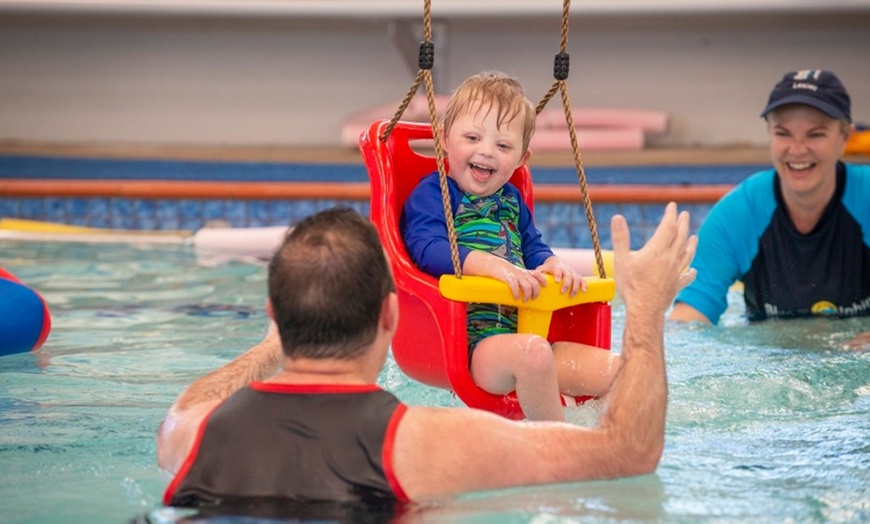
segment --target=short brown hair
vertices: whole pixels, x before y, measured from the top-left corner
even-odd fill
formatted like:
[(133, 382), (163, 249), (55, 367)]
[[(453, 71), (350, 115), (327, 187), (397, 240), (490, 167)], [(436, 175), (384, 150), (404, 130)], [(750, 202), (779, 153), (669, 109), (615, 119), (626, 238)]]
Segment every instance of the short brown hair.
[(334, 207), (307, 217), (290, 230), (270, 261), (268, 272), (268, 290), (284, 353), (289, 358), (328, 358), (351, 359), (360, 355), (374, 341), (383, 301), (395, 288), (390, 269), (376, 230), (369, 220), (348, 207)]
[(497, 107), (497, 126), (507, 125), (516, 118), (520, 117), (523, 125), (523, 153), (527, 150), (535, 129), (536, 117), (536, 110), (534, 106), (528, 99), (520, 82), (516, 79), (498, 71), (485, 71), (468, 78), (453, 91), (442, 119), (442, 126), (445, 134), (449, 131), (458, 116), (469, 110), (473, 102), (481, 102), (480, 110), (485, 107), (489, 112), (493, 107)]

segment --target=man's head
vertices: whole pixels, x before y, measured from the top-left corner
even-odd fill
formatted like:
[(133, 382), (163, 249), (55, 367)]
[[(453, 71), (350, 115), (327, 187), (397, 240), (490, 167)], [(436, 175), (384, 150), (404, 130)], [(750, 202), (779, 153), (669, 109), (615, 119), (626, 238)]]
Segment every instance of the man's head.
[(278, 327), (284, 353), (291, 358), (327, 358), (350, 359), (360, 356), (375, 339), (384, 300), (395, 288), (387, 260), (375, 229), (369, 221), (351, 209), (338, 207), (323, 211), (306, 218), (289, 231), (283, 243), (273, 256), (269, 265), (268, 287), (273, 317)]
[(766, 119), (771, 112), (783, 107), (797, 104), (810, 106), (837, 120), (843, 120), (847, 125), (851, 120), (851, 109), (850, 98), (844, 86), (833, 72), (815, 69), (788, 72), (770, 93), (768, 103), (760, 115)]
[(444, 133), (448, 133), (457, 117), (469, 111), (497, 111), (496, 115), (499, 127), (504, 126), (518, 118), (522, 126), (522, 153), (528, 150), (530, 141), (535, 129), (536, 115), (535, 107), (528, 99), (522, 86), (519, 81), (498, 71), (487, 71), (469, 77), (453, 91), (442, 119), (442, 126)]

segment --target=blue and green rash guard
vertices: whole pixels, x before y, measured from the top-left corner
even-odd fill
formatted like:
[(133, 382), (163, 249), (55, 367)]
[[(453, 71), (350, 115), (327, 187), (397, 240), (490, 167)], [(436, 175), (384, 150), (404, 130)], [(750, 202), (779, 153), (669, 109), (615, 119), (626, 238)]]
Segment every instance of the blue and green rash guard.
[(715, 324), (727, 307), (727, 290), (737, 279), (743, 282), (747, 317), (751, 322), (775, 317), (788, 318), (822, 315), (841, 317), (870, 315), (870, 165), (853, 165), (840, 162), (837, 167), (837, 187), (817, 226), (809, 234), (802, 234), (795, 229), (785, 209), (779, 177), (773, 169), (756, 173), (737, 186), (714, 206), (699, 230), (699, 243), (693, 265), (698, 271), (697, 279), (675, 299), (693, 307)]
[[(536, 268), (554, 254), (542, 240), (540, 231), (534, 225), (532, 214), (516, 187), (508, 183), (490, 197), (479, 197), (463, 192), (452, 178), (447, 178), (461, 266), (472, 249), (486, 251), (507, 260), (520, 268)], [(438, 172), (423, 178), (406, 201), (400, 220), (400, 231), (411, 258), (421, 270), (436, 277), (454, 272), (447, 228), (444, 216)], [(517, 329), (517, 308), (475, 303), (468, 305), (468, 346), (470, 350), (483, 338), (500, 333), (515, 333)]]

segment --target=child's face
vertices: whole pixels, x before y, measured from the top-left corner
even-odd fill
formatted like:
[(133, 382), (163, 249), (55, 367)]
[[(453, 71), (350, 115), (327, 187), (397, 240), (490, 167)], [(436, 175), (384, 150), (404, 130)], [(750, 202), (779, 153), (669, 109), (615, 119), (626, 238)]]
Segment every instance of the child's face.
[(463, 191), (478, 196), (488, 196), (493, 194), (510, 179), (515, 169), (529, 157), (528, 151), (523, 151), (523, 127), (520, 117), (516, 118), (499, 129), (496, 124), (497, 120), (497, 109), (474, 102), (465, 113), (458, 115), (444, 139), (449, 165), (449, 176), (454, 179)]

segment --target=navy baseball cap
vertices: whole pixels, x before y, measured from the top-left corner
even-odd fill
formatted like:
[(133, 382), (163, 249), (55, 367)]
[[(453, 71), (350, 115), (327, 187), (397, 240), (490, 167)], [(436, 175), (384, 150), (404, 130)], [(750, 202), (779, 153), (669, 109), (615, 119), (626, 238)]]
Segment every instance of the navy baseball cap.
[(817, 109), (836, 119), (846, 118), (851, 122), (850, 105), (850, 98), (845, 88), (833, 72), (815, 69), (806, 69), (787, 73), (780, 82), (776, 84), (769, 97), (768, 103), (760, 116), (765, 117), (775, 109), (788, 104), (805, 104)]

